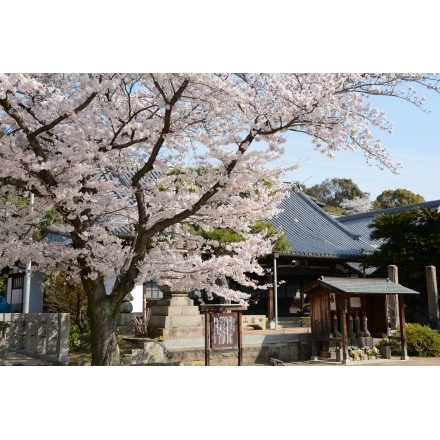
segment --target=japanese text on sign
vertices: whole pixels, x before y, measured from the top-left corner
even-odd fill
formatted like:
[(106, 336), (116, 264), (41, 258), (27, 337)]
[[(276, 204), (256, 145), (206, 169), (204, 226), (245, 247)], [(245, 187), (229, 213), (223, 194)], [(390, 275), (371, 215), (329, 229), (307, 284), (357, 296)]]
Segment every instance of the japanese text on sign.
[(238, 346), (238, 339), (237, 316), (235, 313), (215, 313), (212, 318), (211, 327), (211, 348), (232, 348)]

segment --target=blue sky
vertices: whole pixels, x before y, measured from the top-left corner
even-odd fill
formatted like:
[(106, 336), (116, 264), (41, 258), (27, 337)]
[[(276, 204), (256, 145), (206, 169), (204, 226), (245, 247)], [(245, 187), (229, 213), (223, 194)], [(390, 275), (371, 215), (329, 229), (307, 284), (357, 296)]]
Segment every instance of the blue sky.
[(358, 185), (361, 190), (370, 194), (370, 200), (374, 200), (383, 190), (391, 189), (404, 188), (421, 195), (428, 201), (440, 199), (440, 154), (439, 150), (440, 136), (440, 95), (417, 88), (422, 96), (426, 96), (427, 100), (424, 107), (431, 112), (427, 114), (414, 106), (398, 99), (383, 99), (380, 104), (383, 109), (387, 111), (388, 117), (393, 123), (393, 134), (381, 133), (384, 145), (389, 151), (394, 162), (403, 162), (403, 167), (397, 175), (386, 169), (382, 170), (373, 165), (368, 166), (361, 151), (343, 151), (336, 153), (335, 159), (330, 159), (321, 153), (313, 150), (313, 146), (305, 136), (299, 136), (292, 133), (285, 144), (286, 150), (285, 159), (291, 163), (299, 159), (303, 161), (301, 167), (288, 175), (288, 180), (295, 180), (303, 183), (308, 187), (321, 182), (327, 178), (349, 178)]

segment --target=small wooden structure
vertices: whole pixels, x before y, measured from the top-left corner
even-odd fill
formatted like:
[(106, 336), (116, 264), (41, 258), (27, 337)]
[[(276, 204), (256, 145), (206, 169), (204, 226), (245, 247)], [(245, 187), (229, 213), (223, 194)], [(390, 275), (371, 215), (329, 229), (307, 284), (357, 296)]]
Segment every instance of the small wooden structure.
[(386, 279), (335, 277), (320, 277), (301, 291), (302, 294), (307, 294), (310, 298), (311, 327), (312, 339), (312, 359), (316, 359), (319, 353), (325, 356), (332, 344), (338, 344), (342, 346), (342, 363), (346, 363), (348, 359), (348, 347), (373, 347), (373, 337), (381, 338), (384, 334), (388, 334), (388, 326), (387, 299), (389, 295), (398, 295), (400, 326), (400, 339), (402, 350), (402, 359), (408, 359), (407, 352), (403, 295), (416, 295), (420, 293)]
[(204, 312), (205, 328), (205, 366), (210, 366), (210, 355), (211, 351), (238, 351), (238, 366), (242, 365), (243, 358), (242, 349), (242, 311), (247, 310), (247, 307), (239, 304), (213, 304), (211, 305), (201, 305), (200, 310)]

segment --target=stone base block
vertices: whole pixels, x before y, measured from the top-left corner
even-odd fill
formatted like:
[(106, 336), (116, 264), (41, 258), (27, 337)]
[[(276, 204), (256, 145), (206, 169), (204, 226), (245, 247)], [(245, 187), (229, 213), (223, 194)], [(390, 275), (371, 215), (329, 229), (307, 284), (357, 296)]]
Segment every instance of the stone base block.
[(148, 334), (151, 338), (174, 339), (199, 338), (204, 337), (204, 329), (202, 325), (197, 327), (179, 327), (171, 328), (149, 327), (148, 330)]
[(163, 295), (165, 296), (158, 301), (157, 302), (157, 306), (190, 306), (195, 307), (192, 299), (187, 296), (177, 296)]
[(117, 324), (119, 328), (119, 330), (122, 334), (126, 334), (133, 333), (135, 330), (135, 318), (133, 314), (129, 313), (120, 313), (118, 317)]
[(196, 315), (200, 316), (200, 312), (197, 306), (189, 305), (179, 305), (173, 304), (171, 305), (156, 305), (151, 307), (151, 311), (152, 315), (166, 316), (175, 315)]
[(178, 328), (195, 327), (199, 326), (203, 328), (203, 317), (200, 315), (190, 315), (156, 316), (151, 315), (148, 323), (148, 327), (161, 328)]
[(350, 338), (349, 337), (348, 342), (350, 346), (362, 348), (363, 347), (368, 347), (373, 348), (374, 344), (373, 339), (372, 337), (352, 337), (354, 338)]

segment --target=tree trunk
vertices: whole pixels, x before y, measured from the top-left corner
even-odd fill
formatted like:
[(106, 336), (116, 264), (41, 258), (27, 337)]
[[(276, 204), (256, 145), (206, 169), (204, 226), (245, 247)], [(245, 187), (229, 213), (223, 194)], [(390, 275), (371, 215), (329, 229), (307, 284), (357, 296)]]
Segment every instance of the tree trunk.
[(104, 283), (98, 281), (87, 280), (85, 288), (86, 288), (88, 299), (88, 311), (90, 323), (90, 337), (92, 356), (92, 360), (91, 364), (94, 366), (107, 366), (120, 365), (119, 345), (117, 339), (117, 320), (119, 312), (120, 301), (117, 301), (113, 295), (106, 295)]
[(106, 300), (96, 305), (90, 313), (90, 318), (92, 361), (92, 365), (99, 366), (105, 366), (120, 365), (119, 348), (117, 338), (117, 316), (119, 312), (119, 306), (113, 308), (112, 302)]

